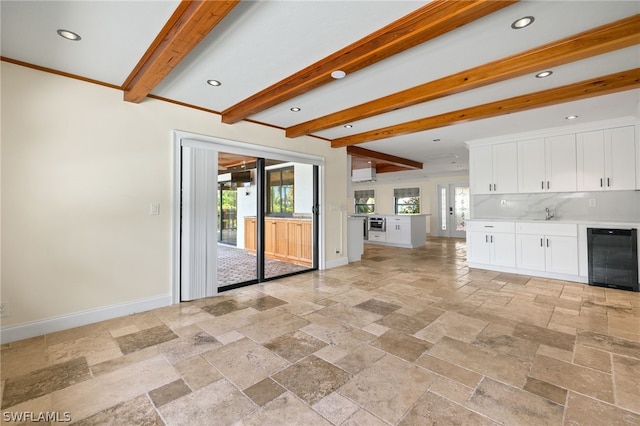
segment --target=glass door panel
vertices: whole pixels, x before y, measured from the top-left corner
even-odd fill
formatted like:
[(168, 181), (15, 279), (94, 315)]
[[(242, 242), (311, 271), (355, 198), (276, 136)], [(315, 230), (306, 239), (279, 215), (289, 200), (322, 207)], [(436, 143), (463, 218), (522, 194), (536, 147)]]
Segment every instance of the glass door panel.
[[(313, 239), (314, 220), (313, 209), (314, 182), (312, 165), (288, 162), (271, 159), (261, 159), (220, 152), (218, 166), (218, 238), (217, 265), (218, 287), (221, 291), (312, 269), (315, 246)], [(260, 260), (260, 232), (265, 236), (262, 250), (264, 261)], [(263, 213), (257, 210), (263, 202), (264, 223), (258, 222)], [(258, 173), (264, 172), (264, 179), (258, 179)], [(260, 190), (264, 191), (264, 197), (259, 197)], [(259, 187), (261, 181), (264, 188)]]
[(264, 277), (267, 279), (308, 270), (313, 267), (313, 198), (313, 166), (299, 163), (282, 163), (269, 165), (266, 169), (268, 198), (266, 202), (265, 217), (265, 266)]
[(469, 215), (469, 189), (468, 185), (462, 184), (438, 184), (439, 223), (439, 236), (464, 238), (466, 234), (466, 226)]
[(257, 207), (256, 188), (256, 158), (225, 152), (218, 152), (218, 218), (217, 279), (219, 289), (240, 284), (257, 282), (258, 277), (256, 256), (257, 240), (256, 212)]

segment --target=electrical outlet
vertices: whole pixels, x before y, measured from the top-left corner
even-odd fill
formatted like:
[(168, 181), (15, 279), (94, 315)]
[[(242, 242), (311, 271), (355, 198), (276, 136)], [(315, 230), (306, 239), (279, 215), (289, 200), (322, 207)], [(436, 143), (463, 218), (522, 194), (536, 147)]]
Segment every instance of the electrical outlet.
[(592, 199), (594, 198), (590, 199), (589, 199), (588, 203), (589, 207), (595, 207), (597, 206), (597, 202), (596, 199)]
[(8, 303), (9, 302), (1, 302), (0, 305), (0, 317), (7, 317), (9, 316)]

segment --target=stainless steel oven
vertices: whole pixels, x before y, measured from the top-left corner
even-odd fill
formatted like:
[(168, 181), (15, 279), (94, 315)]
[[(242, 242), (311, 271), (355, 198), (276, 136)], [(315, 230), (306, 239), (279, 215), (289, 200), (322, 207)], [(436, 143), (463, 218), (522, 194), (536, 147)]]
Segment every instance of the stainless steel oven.
[(369, 220), (369, 230), (372, 231), (386, 231), (386, 218), (382, 217), (370, 217)]

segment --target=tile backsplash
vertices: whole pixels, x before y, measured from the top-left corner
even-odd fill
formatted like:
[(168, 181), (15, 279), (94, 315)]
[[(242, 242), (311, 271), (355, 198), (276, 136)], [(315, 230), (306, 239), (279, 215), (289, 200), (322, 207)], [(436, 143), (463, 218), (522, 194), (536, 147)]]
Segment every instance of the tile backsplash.
[(640, 191), (610, 191), (606, 192), (543, 193), (537, 194), (509, 194), (487, 195), (473, 195), (471, 202), (472, 206), (471, 215), (473, 219), (519, 219), (536, 220), (545, 218), (545, 209), (549, 208), (554, 215), (554, 220), (598, 221), (603, 222), (640, 222)]

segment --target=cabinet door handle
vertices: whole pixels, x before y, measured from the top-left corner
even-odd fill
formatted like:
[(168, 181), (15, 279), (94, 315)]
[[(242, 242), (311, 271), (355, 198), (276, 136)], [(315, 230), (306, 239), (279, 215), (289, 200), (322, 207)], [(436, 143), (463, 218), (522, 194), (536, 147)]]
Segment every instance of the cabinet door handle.
[(492, 191), (492, 186), (493, 185), (489, 184), (489, 191)]
[(544, 190), (544, 181), (541, 181), (541, 189)]
[(491, 234), (490, 238), (490, 242), (493, 243), (493, 237)]
[(546, 242), (546, 247), (549, 247), (549, 240), (547, 237)]
[(488, 243), (488, 235), (485, 235), (485, 242)]
[(607, 187), (610, 187), (610, 178), (607, 178)]
[(493, 190), (496, 191), (497, 189), (495, 182), (493, 185)]
[(540, 246), (543, 247), (543, 238), (541, 238), (540, 241)]
[(547, 181), (547, 190), (550, 189), (550, 181)]
[(604, 179), (600, 178), (600, 186), (602, 189), (603, 185), (603, 180)]

